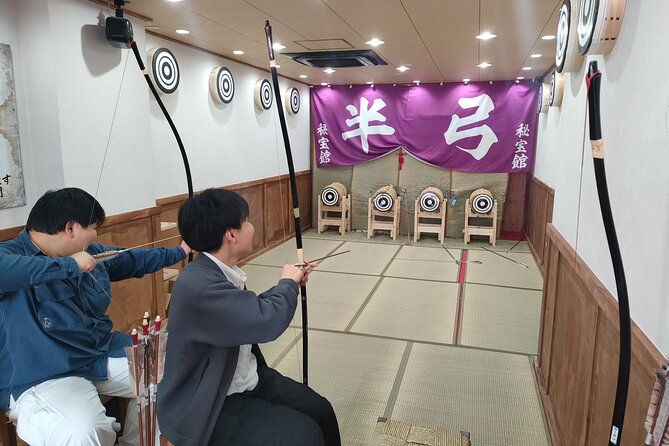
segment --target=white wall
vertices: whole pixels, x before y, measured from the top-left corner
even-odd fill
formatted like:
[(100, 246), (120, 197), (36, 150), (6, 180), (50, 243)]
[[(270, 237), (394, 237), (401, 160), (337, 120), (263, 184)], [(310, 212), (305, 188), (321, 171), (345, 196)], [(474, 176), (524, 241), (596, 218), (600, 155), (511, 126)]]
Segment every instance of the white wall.
[(669, 53), (666, 49), (669, 32), (666, 22), (669, 17), (669, 3), (664, 0), (645, 0), (641, 2), (628, 2), (621, 32), (615, 47), (609, 55), (587, 58), (580, 70), (565, 76), (565, 90), (561, 109), (553, 108), (540, 121), (535, 175), (555, 189), (553, 223), (615, 297), (617, 295), (611, 262), (598, 203), (591, 152), (585, 123), (586, 101), (585, 74), (589, 60), (597, 60), (603, 74), (601, 87), (602, 123), (605, 147), (605, 161), (612, 208), (626, 272), (632, 316), (634, 320), (665, 356), (669, 356), (669, 199), (666, 194), (669, 188)]
[[(28, 206), (0, 211), (0, 228), (22, 225), (35, 201), (47, 190), (67, 186), (81, 187), (96, 195), (109, 215), (154, 206), (156, 198), (187, 192), (179, 150), (168, 126), (146, 85), (131, 51), (114, 48), (105, 41), (103, 28), (99, 25), (111, 11), (86, 0), (0, 0), (0, 42), (10, 44), (13, 56), (21, 148)], [(162, 96), (180, 132), (189, 156), (196, 190), (265, 178), (287, 172), (276, 108), (260, 113), (254, 109), (252, 93), (255, 80), (270, 76), (267, 71), (258, 70), (171, 42), (145, 35), (143, 21), (130, 17), (141, 56), (146, 60), (147, 48), (164, 45), (176, 53), (182, 72), (180, 87), (174, 95)], [(289, 85), (300, 89), (302, 103), (300, 113), (287, 117), (297, 172), (309, 168), (309, 90), (305, 85), (281, 79), (282, 94)], [(208, 70), (217, 65), (228, 66), (236, 79), (236, 93), (233, 102), (225, 106), (215, 105), (208, 93)]]

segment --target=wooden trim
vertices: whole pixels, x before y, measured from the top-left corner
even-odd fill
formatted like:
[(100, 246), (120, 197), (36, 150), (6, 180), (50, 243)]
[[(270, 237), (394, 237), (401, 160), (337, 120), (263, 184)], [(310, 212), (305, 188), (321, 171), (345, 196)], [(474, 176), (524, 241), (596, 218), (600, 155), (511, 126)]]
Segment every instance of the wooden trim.
[(548, 241), (546, 234), (546, 224), (552, 222), (554, 195), (554, 191), (547, 185), (535, 177), (531, 177), (528, 182), (528, 187), (526, 213), (526, 221), (525, 233), (530, 249), (539, 267), (541, 274), (545, 276), (548, 251), (547, 247)]
[(0, 241), (8, 240), (13, 238), (17, 236), (21, 231), (24, 227), (25, 226), (18, 226), (16, 227), (8, 228), (4, 229), (0, 229)]
[(119, 224), (125, 222), (133, 221), (151, 217), (160, 214), (161, 210), (158, 206), (149, 208), (138, 210), (113, 215), (105, 218), (105, 220), (101, 228), (108, 226)]

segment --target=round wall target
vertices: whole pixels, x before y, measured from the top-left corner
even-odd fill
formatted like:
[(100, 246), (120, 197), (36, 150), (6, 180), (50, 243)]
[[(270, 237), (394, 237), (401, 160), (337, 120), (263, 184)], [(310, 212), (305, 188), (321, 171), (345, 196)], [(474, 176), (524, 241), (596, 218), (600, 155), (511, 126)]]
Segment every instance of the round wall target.
[(216, 102), (224, 104), (230, 103), (234, 97), (235, 89), (234, 79), (230, 70), (226, 67), (213, 67), (209, 76), (209, 89), (212, 99)]
[(179, 67), (175, 56), (169, 49), (162, 47), (149, 50), (148, 57), (151, 62), (151, 66), (149, 70), (149, 74), (152, 80), (161, 92), (168, 94), (174, 93), (179, 85), (180, 75)]
[(555, 55), (556, 71), (561, 72), (565, 71), (572, 72), (577, 71), (581, 66), (583, 58), (578, 50), (578, 38), (576, 28), (578, 23), (579, 5), (578, 0), (564, 0), (563, 4), (560, 10), (556, 39), (556, 57)]
[(578, 18), (578, 28), (577, 28), (579, 51), (581, 55), (592, 54), (608, 54), (614, 46), (622, 26), (622, 21), (626, 4), (626, 0), (581, 0)]
[(472, 193), (471, 204), (472, 210), (477, 213), (482, 214), (486, 214), (490, 212), (493, 208), (494, 203), (492, 195), (488, 190), (484, 189), (478, 189)]
[(564, 74), (553, 71), (551, 78), (549, 101), (550, 106), (555, 107), (560, 107), (562, 101), (564, 89)]
[(300, 107), (300, 94), (297, 88), (292, 87), (287, 89), (285, 94), (284, 99), (286, 103), (286, 107), (287, 111), (291, 114), (298, 114)]
[(267, 110), (271, 108), (273, 101), (272, 94), (272, 90), (270, 82), (266, 79), (261, 79), (256, 82), (254, 89), (254, 100), (255, 104), (258, 109)]
[(550, 84), (541, 82), (543, 83), (540, 86), (538, 98), (538, 108), (537, 113), (545, 113), (548, 111), (550, 104), (550, 90), (551, 92)]
[(384, 212), (388, 211), (392, 208), (393, 204), (393, 198), (387, 192), (383, 192), (376, 195), (373, 200), (374, 206), (378, 211)]

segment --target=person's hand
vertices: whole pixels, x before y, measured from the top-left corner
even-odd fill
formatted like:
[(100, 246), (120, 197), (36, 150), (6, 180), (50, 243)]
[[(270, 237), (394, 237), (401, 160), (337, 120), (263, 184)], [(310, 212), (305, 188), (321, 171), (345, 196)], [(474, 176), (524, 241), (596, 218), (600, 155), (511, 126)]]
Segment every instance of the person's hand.
[(80, 251), (70, 256), (74, 259), (78, 267), (80, 272), (88, 272), (92, 271), (95, 267), (97, 262), (91, 255), (84, 251)]
[(186, 255), (188, 255), (193, 252), (193, 251), (188, 244), (184, 241), (182, 241), (180, 246), (184, 251)]
[(279, 279), (290, 279), (299, 285), (303, 280), (305, 276), (303, 269), (302, 269), (291, 264), (286, 264), (283, 268)]
[(306, 261), (305, 261), (303, 266), (299, 267), (302, 269), (303, 273), (303, 277), (301, 281), (299, 283), (300, 286), (304, 286), (308, 282), (309, 274), (312, 270), (318, 266), (318, 264), (316, 263), (310, 263)]

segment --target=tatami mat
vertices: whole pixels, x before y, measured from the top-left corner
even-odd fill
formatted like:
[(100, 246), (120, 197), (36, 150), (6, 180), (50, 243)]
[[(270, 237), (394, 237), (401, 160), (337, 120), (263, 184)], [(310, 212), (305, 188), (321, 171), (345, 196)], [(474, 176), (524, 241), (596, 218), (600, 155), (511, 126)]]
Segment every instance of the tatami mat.
[(275, 340), (268, 343), (260, 344), (260, 348), (267, 363), (272, 366), (288, 347), (298, 338), (297, 342), (301, 342), (301, 330), (292, 328), (289, 327), (280, 337)]
[(542, 415), (542, 410), (536, 390), (529, 358), (525, 356), (471, 349), (419, 344), (414, 343), (393, 410), (391, 418), (428, 426), (434, 426), (469, 431), (471, 435), (472, 445), (491, 446), (514, 446), (518, 445), (549, 446)]
[[(277, 247), (249, 261), (249, 264), (257, 265), (276, 266), (283, 266), (287, 263), (297, 263), (295, 238), (291, 238)], [(329, 254), (342, 244), (342, 241), (332, 240), (311, 239), (303, 239), (303, 251), (305, 260), (310, 260), (319, 258)]]
[(537, 354), (541, 305), (541, 291), (519, 289), (473, 284), (466, 284), (464, 292), (464, 299), (460, 343), (466, 345), (533, 354)]
[[(342, 437), (342, 445), (351, 446), (368, 446), (373, 434), (377, 418), (383, 414), (395, 380), (406, 345), (403, 341), (391, 340), (337, 333), (309, 331), (309, 385), (331, 402), (337, 415)], [(279, 363), (278, 370), (282, 373), (301, 382), (301, 339), (298, 349), (294, 349)]]
[(385, 276), (414, 279), (454, 282), (458, 281), (458, 276), (459, 266), (453, 261), (438, 261), (401, 259), (395, 258), (384, 273)]
[(249, 290), (251, 290), (257, 294), (261, 294), (278, 283), (282, 267), (264, 266), (247, 264), (240, 268), (247, 276), (247, 280), (246, 285)]
[(448, 248), (448, 251), (442, 247), (427, 247), (416, 245), (410, 246), (403, 246), (396, 256), (397, 259), (434, 261), (453, 262), (454, 259), (460, 259), (461, 254), (461, 250), (457, 248)]
[(501, 257), (493, 253), (483, 250), (470, 250), (468, 260), (478, 260), (483, 262), (483, 264), (470, 263), (467, 265), (466, 282), (541, 290), (543, 287), (543, 279), (535, 262), (531, 254), (510, 252), (509, 254), (501, 253), (505, 256), (529, 266), (528, 269), (510, 260)]
[(349, 249), (350, 252), (342, 255), (323, 260), (318, 267), (319, 271), (343, 272), (348, 273), (376, 275), (380, 275), (392, 258), (400, 248), (394, 245), (369, 243), (351, 242), (346, 242), (338, 248), (336, 252), (341, 252)]
[(365, 333), (406, 339), (445, 343), (452, 343), (454, 325), (457, 300), (458, 284), (433, 282), (386, 277), (377, 289), (362, 313), (352, 327), (351, 332)]

